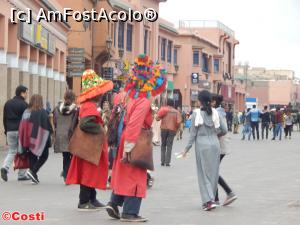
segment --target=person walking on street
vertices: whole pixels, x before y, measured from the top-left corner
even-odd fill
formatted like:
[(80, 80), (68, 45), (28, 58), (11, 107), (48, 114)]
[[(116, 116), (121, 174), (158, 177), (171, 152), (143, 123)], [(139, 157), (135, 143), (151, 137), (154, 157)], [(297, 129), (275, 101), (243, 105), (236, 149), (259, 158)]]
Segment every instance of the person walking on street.
[(234, 115), (233, 119), (234, 131), (233, 133), (236, 134), (238, 134), (239, 126), (240, 121), (239, 120), (238, 112), (235, 112)]
[(161, 165), (169, 167), (171, 162), (172, 150), (174, 138), (175, 137), (180, 125), (182, 122), (182, 116), (180, 112), (174, 108), (173, 107), (174, 103), (172, 99), (168, 99), (167, 102), (167, 106), (162, 107), (158, 112), (156, 119), (156, 120), (160, 121), (161, 119), (161, 142), (162, 140), (161, 147)]
[(231, 108), (230, 107), (226, 113), (226, 117), (228, 130), (230, 132), (232, 132), (233, 117), (233, 112)]
[[(133, 151), (140, 151), (136, 154), (146, 150), (141, 147), (136, 149), (137, 144), (142, 133), (148, 132), (151, 128), (153, 117), (151, 107), (152, 98), (158, 95), (164, 91), (166, 87), (166, 78), (164, 77), (165, 71), (161, 70), (159, 65), (154, 65), (147, 55), (142, 54), (137, 57), (126, 84), (125, 89), (128, 95), (125, 100), (126, 114), (124, 120), (124, 125), (121, 134), (121, 139), (113, 166), (111, 187), (112, 191), (109, 203), (107, 204), (106, 209), (109, 216), (114, 219), (119, 219), (123, 222), (146, 222), (147, 218), (139, 216), (142, 199), (146, 197), (147, 183), (147, 169), (131, 164), (130, 157)], [(123, 211), (121, 215), (118, 207), (123, 207)], [(148, 142), (152, 143), (150, 134)], [(152, 146), (147, 146), (151, 148)]]
[[(16, 88), (15, 93), (15, 97), (7, 101), (4, 106), (3, 117), (4, 133), (5, 133), (8, 146), (8, 152), (1, 169), (1, 176), (2, 180), (7, 181), (8, 179), (8, 173), (10, 168), (13, 163), (16, 154), (18, 150), (18, 143), (19, 135), (18, 131), (20, 122), (22, 118), (23, 113), (26, 109), (28, 105), (25, 101), (28, 95), (28, 91), (27, 87), (21, 85)], [(26, 176), (26, 169), (20, 169), (18, 172), (18, 181), (24, 181), (31, 179)]]
[(291, 136), (293, 124), (293, 119), (290, 111), (288, 111), (287, 114), (286, 113), (284, 120), (285, 118), (285, 137), (286, 139), (289, 135), (289, 139), (291, 139)]
[[(153, 145), (158, 146), (160, 146), (161, 142), (161, 132), (160, 128), (161, 124), (161, 121), (153, 120), (152, 126), (153, 136)], [(157, 114), (159, 109), (157, 105), (154, 100), (154, 102), (151, 107), (154, 115), (153, 114), (153, 118), (156, 118)]]
[[(223, 107), (222, 108), (223, 96), (221, 95), (214, 95), (212, 98), (212, 107), (216, 108), (217, 111), (219, 116), (220, 122), (220, 124), (223, 124), (225, 130), (226, 129), (227, 130), (226, 112), (225, 111)], [(223, 204), (223, 206), (227, 206), (234, 202), (237, 198), (235, 194), (221, 175), (219, 175), (218, 184), (223, 188), (227, 195), (226, 199)], [(224, 135), (224, 136), (219, 137), (220, 145), (220, 164), (225, 156), (228, 154), (228, 135)], [(218, 189), (216, 194), (215, 201), (218, 206), (219, 204), (219, 196)]]
[(256, 132), (256, 137), (258, 141), (259, 139), (259, 120), (261, 112), (256, 107), (256, 105), (253, 105), (253, 107), (248, 114), (250, 114), (251, 122), (251, 126), (252, 130), (253, 140), (255, 140), (255, 130)]
[(179, 128), (177, 132), (177, 140), (181, 140), (182, 138), (183, 133), (184, 129), (185, 117), (185, 113), (182, 111), (180, 107), (179, 108), (178, 106), (177, 111), (180, 112), (181, 116), (182, 117), (181, 122), (179, 126)]
[(298, 131), (300, 131), (300, 112), (298, 112), (297, 115), (297, 123)]
[(272, 129), (273, 137), (277, 136), (276, 135), (275, 130), (275, 117), (276, 109), (274, 108), (273, 107), (270, 111), (270, 121), (271, 121), (269, 130), (271, 131)]
[(242, 133), (243, 135), (242, 140), (245, 140), (246, 134), (248, 137), (249, 142), (251, 137), (252, 132), (251, 123), (251, 115), (249, 113), (251, 109), (249, 108), (248, 107), (247, 112), (242, 113), (244, 114), (243, 119), (244, 120), (243, 123), (243, 129)]
[(277, 136), (279, 136), (279, 140), (281, 140), (282, 136), (282, 129), (284, 121), (283, 113), (282, 112), (278, 106), (276, 109), (276, 111), (274, 115), (274, 126), (273, 130), (274, 128), (273, 136), (272, 140), (275, 140)]
[(203, 210), (208, 211), (213, 209), (217, 207), (217, 204), (215, 202), (219, 177), (220, 153), (220, 143), (218, 137), (226, 134), (227, 128), (222, 124), (220, 122), (219, 116), (217, 111), (211, 107), (211, 103), (212, 99), (210, 92), (204, 90), (199, 93), (200, 108), (195, 109), (192, 115), (192, 124), (190, 136), (189, 140), (184, 152), (182, 154), (183, 157), (185, 157), (195, 142), (195, 147), (197, 167), (198, 181), (200, 191), (203, 205), (202, 204)]
[(73, 117), (74, 117), (78, 110), (75, 103), (75, 99), (76, 97), (73, 91), (67, 90), (64, 95), (64, 101), (59, 102), (56, 108), (55, 106), (53, 119), (54, 123), (54, 153), (61, 153), (63, 157), (63, 169), (61, 174), (65, 182), (67, 175), (70, 166), (72, 155), (68, 150), (69, 138), (69, 134), (68, 132), (72, 122)]
[(30, 168), (27, 172), (27, 174), (31, 179), (34, 184), (38, 184), (40, 182), (37, 174), (41, 167), (44, 165), (48, 158), (49, 153), (49, 149), (51, 146), (51, 136), (53, 132), (52, 126), (47, 111), (43, 107), (44, 105), (42, 95), (34, 94), (31, 98), (28, 107), (24, 112), (20, 123), (19, 130), (19, 141), (22, 152), (28, 151), (29, 155), (29, 160)]
[(266, 131), (266, 139), (268, 139), (268, 134), (271, 120), (271, 116), (269, 111), (268, 110), (268, 106), (264, 106), (264, 110), (262, 112), (260, 116), (261, 118), (261, 127), (262, 135), (262, 139), (264, 139), (264, 135)]
[(100, 111), (102, 119), (104, 123), (104, 128), (106, 132), (108, 129), (108, 124), (110, 119), (111, 113), (110, 105), (108, 101), (104, 101), (103, 104), (103, 106), (101, 112)]
[[(83, 143), (90, 142), (89, 138), (93, 135), (93, 139), (98, 138), (98, 145), (89, 147), (93, 150), (88, 153), (89, 155), (85, 154), (85, 159), (73, 154), (69, 170), (67, 176), (66, 183), (67, 185), (76, 184), (80, 185), (78, 209), (80, 211), (95, 211), (105, 207), (106, 206), (99, 201), (98, 202), (96, 189), (106, 190), (108, 175), (108, 145), (105, 136), (104, 123), (98, 110), (97, 109), (97, 105), (102, 95), (113, 89), (113, 85), (112, 81), (104, 80), (96, 74), (94, 70), (88, 69), (82, 74), (82, 89), (81, 93), (77, 99), (77, 103), (80, 104), (77, 129), (78, 129), (85, 134), (82, 139), (77, 141)], [(95, 158), (95, 154), (100, 157), (97, 164), (92, 163), (91, 159)], [(70, 145), (79, 145), (71, 136)], [(72, 152), (71, 146), (69, 147), (71, 152)], [(99, 152), (101, 152), (100, 156), (99, 156)], [(76, 131), (75, 129), (73, 136)]]

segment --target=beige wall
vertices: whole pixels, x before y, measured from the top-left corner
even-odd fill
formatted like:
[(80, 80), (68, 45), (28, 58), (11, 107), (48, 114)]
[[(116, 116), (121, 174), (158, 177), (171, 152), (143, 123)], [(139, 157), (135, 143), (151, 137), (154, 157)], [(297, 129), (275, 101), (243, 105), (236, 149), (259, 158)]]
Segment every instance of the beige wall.
[(249, 97), (254, 97), (258, 99), (259, 107), (263, 107), (265, 105), (271, 105), (269, 104), (275, 105), (279, 104), (280, 105), (288, 105), (290, 101), (291, 103), (296, 102), (300, 102), (298, 98), (293, 97), (297, 92), (299, 89), (299, 85), (297, 85), (293, 84), (293, 81), (288, 80), (284, 80), (280, 81), (258, 81), (248, 82), (254, 85), (248, 87), (248, 91), (250, 95)]
[[(261, 67), (253, 67), (248, 69), (247, 71), (248, 79), (255, 80), (293, 80), (295, 79), (295, 75), (294, 71), (288, 70), (278, 70), (268, 69)], [(238, 65), (236, 66), (235, 67), (235, 73), (241, 76), (244, 76), (244, 78), (246, 73), (246, 69), (245, 65)]]

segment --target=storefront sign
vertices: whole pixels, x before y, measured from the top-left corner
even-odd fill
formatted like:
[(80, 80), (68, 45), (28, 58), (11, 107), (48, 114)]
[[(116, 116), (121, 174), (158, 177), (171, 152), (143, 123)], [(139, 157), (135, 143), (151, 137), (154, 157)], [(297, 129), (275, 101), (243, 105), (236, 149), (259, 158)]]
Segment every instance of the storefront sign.
[(206, 80), (200, 80), (199, 83), (199, 88), (204, 89), (210, 90), (211, 88), (211, 82), (210, 82)]
[(72, 55), (77, 55), (80, 54), (78, 55), (84, 54), (84, 48), (69, 48), (68, 51), (69, 54)]
[(103, 68), (102, 69), (102, 75), (104, 79), (109, 80), (113, 80), (113, 76), (114, 70), (112, 67), (105, 67)]
[(56, 46), (55, 40), (55, 36), (53, 34), (49, 33), (48, 36), (48, 52), (52, 54), (53, 55), (55, 54)]
[(82, 76), (83, 72), (75, 71), (69, 71), (67, 72), (69, 77), (78, 76)]
[(198, 90), (191, 90), (191, 101), (197, 101), (198, 99), (198, 92), (199, 94)]
[(191, 76), (192, 84), (198, 84), (199, 82), (199, 74), (197, 73), (192, 73)]
[(67, 59), (68, 62), (85, 62), (85, 57), (80, 55), (78, 56), (68, 56)]
[(35, 47), (41, 48), (42, 49), (46, 51), (50, 54), (53, 55), (55, 54), (56, 46), (56, 37), (41, 25), (34, 21), (33, 20), (32, 24), (24, 23), (21, 22), (19, 26), (19, 38), (24, 41)]
[(35, 25), (37, 24), (33, 23), (32, 24), (24, 23), (20, 23), (20, 38), (24, 40), (29, 42), (30, 44), (34, 45), (35, 43)]
[(85, 55), (84, 57), (85, 52), (84, 48), (70, 48), (68, 49), (67, 64), (67, 69), (69, 76), (81, 76), (85, 69)]
[(72, 63), (68, 63), (70, 64), (67, 64), (67, 68), (73, 70), (73, 69), (84, 70), (85, 68), (85, 64), (83, 63), (79, 64), (75, 63), (77, 64)]
[(41, 35), (40, 44), (41, 48), (45, 49), (43, 50), (48, 50), (48, 32), (43, 26), (41, 30)]

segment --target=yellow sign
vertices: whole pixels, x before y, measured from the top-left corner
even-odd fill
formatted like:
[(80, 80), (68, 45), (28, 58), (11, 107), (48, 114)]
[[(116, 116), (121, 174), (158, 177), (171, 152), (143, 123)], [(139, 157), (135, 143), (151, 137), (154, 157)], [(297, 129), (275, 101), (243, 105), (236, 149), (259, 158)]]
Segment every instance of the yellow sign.
[(124, 71), (127, 71), (128, 73), (130, 65), (128, 60), (126, 60), (128, 59), (124, 60)]
[(36, 31), (36, 44), (42, 48), (43, 49), (48, 50), (48, 31), (44, 28), (40, 25), (42, 24), (37, 24)]
[(48, 31), (44, 28), (42, 26), (41, 35), (41, 47), (46, 50), (48, 50)]
[(36, 44), (40, 44), (41, 42), (41, 31), (42, 27), (41, 24), (37, 24), (36, 29)]
[(118, 80), (124, 82), (127, 80), (127, 76), (121, 75), (122, 76), (118, 76), (117, 79)]

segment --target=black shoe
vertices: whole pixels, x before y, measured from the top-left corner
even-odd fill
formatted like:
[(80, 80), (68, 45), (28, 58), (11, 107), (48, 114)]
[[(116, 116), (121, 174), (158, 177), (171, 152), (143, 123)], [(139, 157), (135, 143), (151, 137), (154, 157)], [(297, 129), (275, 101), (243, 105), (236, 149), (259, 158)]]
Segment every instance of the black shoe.
[(99, 209), (106, 208), (106, 205), (103, 204), (96, 199), (91, 201), (90, 200), (91, 206), (92, 204), (95, 208)]
[(28, 169), (27, 174), (36, 185), (37, 183), (38, 185), (39, 181), (37, 174), (33, 172), (30, 170), (29, 171)]
[(163, 163), (161, 163), (161, 166), (165, 166), (165, 164)]
[(89, 202), (81, 204), (78, 204), (78, 211), (97, 211), (100, 209), (98, 208), (97, 208)]
[(1, 177), (6, 183), (8, 180), (7, 174), (8, 172), (5, 168), (1, 168)]
[(18, 181), (26, 181), (31, 180), (31, 178), (27, 176), (23, 176), (25, 177), (20, 177), (19, 176)]
[(170, 167), (170, 164), (166, 164), (167, 167)]
[(149, 178), (148, 180), (147, 178), (147, 187), (150, 188), (153, 186), (153, 180), (154, 182), (153, 178)]
[(122, 214), (121, 221), (124, 222), (146, 222), (149, 220), (146, 218), (144, 218), (140, 216), (134, 215)]
[(117, 206), (111, 202), (109, 202), (106, 206), (106, 210), (109, 216), (114, 219), (120, 219), (120, 215), (119, 211), (118, 206)]
[(273, 138), (270, 140), (275, 140), (275, 138)]

